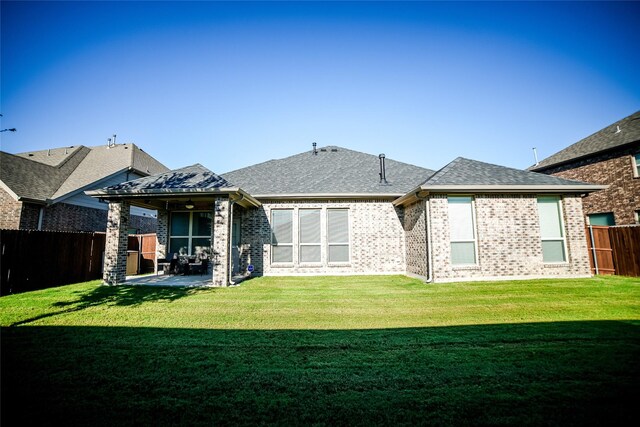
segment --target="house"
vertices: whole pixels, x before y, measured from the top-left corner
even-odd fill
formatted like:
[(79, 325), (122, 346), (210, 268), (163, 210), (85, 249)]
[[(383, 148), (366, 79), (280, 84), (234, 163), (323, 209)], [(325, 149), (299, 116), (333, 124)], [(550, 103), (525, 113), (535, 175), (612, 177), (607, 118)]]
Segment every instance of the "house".
[(583, 209), (588, 221), (591, 225), (617, 225), (640, 224), (640, 111), (639, 111), (585, 138), (532, 166), (529, 170), (569, 179), (585, 181), (606, 185), (608, 188), (591, 194), (583, 200)]
[[(84, 191), (104, 187), (154, 174), (169, 171), (166, 167), (134, 144), (112, 144), (95, 147), (77, 146), (13, 154), (0, 152), (0, 229), (20, 229), (74, 231), (106, 231), (108, 204), (98, 199), (87, 196)], [(154, 211), (133, 207), (129, 231), (138, 232), (155, 232), (156, 220)]]
[(267, 275), (406, 274), (437, 282), (468, 280), (590, 276), (582, 210), (582, 195), (604, 188), (596, 185), (459, 158), (437, 171), (334, 146), (317, 149), (218, 175), (199, 164), (87, 192), (92, 196), (110, 201), (104, 281), (110, 285), (125, 282), (126, 241), (123, 233), (129, 225), (129, 206), (158, 210), (157, 254), (159, 259), (171, 254), (210, 256), (213, 262), (212, 285), (225, 286), (248, 274)]

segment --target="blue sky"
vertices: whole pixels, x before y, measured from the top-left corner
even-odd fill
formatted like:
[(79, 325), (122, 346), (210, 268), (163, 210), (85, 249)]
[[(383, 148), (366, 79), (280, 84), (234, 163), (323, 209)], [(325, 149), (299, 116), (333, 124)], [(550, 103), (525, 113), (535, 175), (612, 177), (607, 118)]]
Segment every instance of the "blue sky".
[(17, 127), (19, 132), (1, 134), (1, 150), (12, 153), (74, 145), (101, 145), (115, 132), (119, 143), (132, 141), (172, 169), (198, 162), (219, 173), (312, 149), (310, 144), (337, 145), (435, 169), (460, 156), (522, 169), (533, 163), (532, 147), (537, 147), (541, 159), (640, 109), (640, 31), (637, 24), (640, 4), (631, 2), (524, 3), (520, 2), (299, 3), (135, 2), (1, 2), (1, 96), (2, 128)]

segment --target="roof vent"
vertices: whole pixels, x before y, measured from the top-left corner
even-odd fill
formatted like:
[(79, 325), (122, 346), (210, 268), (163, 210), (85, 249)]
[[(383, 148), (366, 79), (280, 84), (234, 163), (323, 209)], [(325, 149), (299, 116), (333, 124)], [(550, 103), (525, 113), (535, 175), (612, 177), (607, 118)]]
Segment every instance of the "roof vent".
[(321, 153), (322, 152), (326, 152), (328, 150), (325, 148), (320, 148)]
[(314, 142), (312, 144), (313, 149), (312, 153), (314, 154), (312, 155), (317, 155), (318, 151), (317, 150), (317, 144), (318, 143)]
[(617, 130), (616, 130), (615, 134), (617, 134), (621, 132), (620, 126), (617, 126)]
[(112, 138), (108, 138), (108, 144), (107, 148), (110, 148), (115, 147), (116, 143), (116, 134), (114, 134)]
[(385, 156), (383, 153), (379, 155), (380, 167), (380, 174), (379, 172), (380, 179), (380, 183), (388, 184), (386, 177)]
[(338, 152), (338, 149), (336, 148), (331, 148), (331, 152)]
[(28, 155), (29, 157), (33, 157), (35, 155), (33, 153), (29, 153)]

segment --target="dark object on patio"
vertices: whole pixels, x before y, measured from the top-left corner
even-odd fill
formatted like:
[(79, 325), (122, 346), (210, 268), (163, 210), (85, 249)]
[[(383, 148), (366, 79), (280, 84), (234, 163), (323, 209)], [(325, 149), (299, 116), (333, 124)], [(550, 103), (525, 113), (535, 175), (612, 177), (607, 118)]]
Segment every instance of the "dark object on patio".
[(205, 274), (203, 273), (208, 273), (208, 259), (204, 258), (196, 258), (195, 262), (189, 264), (190, 272), (193, 274), (199, 273), (201, 275)]

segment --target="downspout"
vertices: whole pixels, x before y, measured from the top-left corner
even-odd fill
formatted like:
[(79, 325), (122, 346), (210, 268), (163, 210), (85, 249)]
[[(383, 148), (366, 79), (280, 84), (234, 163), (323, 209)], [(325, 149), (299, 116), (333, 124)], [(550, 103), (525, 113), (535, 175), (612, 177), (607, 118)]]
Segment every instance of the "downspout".
[(428, 269), (427, 273), (427, 277), (425, 283), (431, 283), (433, 280), (432, 255), (431, 246), (431, 231), (430, 204), (430, 200), (426, 196), (422, 198), (419, 194), (419, 190), (415, 194), (416, 198), (425, 202), (425, 231), (426, 235), (425, 248), (426, 252), (425, 261)]
[(44, 207), (40, 207), (39, 211), (38, 220), (37, 230), (42, 230), (43, 219), (44, 215)]
[(593, 233), (593, 226), (589, 224), (589, 231), (592, 249), (592, 254), (594, 262), (595, 271), (595, 275), (599, 275), (599, 270), (597, 256)]

